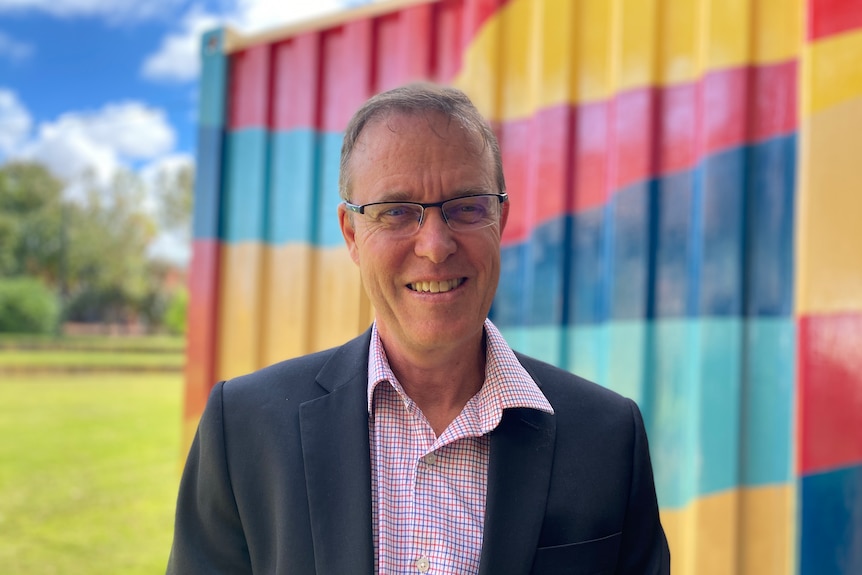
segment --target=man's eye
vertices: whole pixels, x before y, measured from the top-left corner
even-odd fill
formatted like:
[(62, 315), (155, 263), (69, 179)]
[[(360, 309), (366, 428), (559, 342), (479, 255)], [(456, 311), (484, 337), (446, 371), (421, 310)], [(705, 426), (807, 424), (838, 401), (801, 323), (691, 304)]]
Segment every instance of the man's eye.
[(447, 210), (447, 216), (454, 219), (469, 219), (474, 220), (484, 218), (488, 212), (484, 205), (476, 203), (466, 203), (455, 206), (452, 210)]
[(379, 217), (388, 218), (398, 218), (408, 216), (410, 215), (411, 210), (404, 206), (394, 206), (384, 209), (379, 215)]

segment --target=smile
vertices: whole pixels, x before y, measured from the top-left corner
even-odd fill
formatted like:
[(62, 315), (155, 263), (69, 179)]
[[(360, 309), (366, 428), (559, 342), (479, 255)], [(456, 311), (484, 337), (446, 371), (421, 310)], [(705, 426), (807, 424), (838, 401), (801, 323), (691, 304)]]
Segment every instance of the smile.
[(420, 281), (408, 284), (408, 288), (414, 291), (422, 293), (442, 293), (447, 292), (459, 286), (464, 282), (464, 278), (459, 278), (455, 279), (438, 281)]

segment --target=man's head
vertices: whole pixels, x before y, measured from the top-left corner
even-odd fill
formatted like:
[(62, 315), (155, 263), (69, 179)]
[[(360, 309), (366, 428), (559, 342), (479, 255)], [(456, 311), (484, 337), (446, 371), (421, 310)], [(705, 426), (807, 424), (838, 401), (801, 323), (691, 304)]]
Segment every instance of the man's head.
[[(351, 203), (339, 206), (340, 225), (351, 256), (360, 268), (363, 283), (376, 312), (378, 329), (388, 353), (418, 354), (479, 344), (484, 323), (496, 290), (500, 269), (500, 237), (508, 215), (498, 141), (465, 95), (455, 89), (417, 85), (378, 95), (359, 110), (347, 129), (342, 156), (342, 196)], [(379, 202), (398, 202), (391, 204), (379, 208)], [(410, 203), (433, 204), (424, 208)]]
[(493, 162), (497, 188), (500, 193), (506, 190), (500, 147), (496, 136), (483, 117), (464, 93), (454, 88), (424, 83), (417, 83), (393, 89), (370, 98), (352, 117), (345, 131), (341, 153), (339, 183), (339, 192), (342, 199), (349, 201), (351, 196), (350, 160), (359, 137), (366, 126), (376, 121), (396, 113), (407, 115), (426, 115), (433, 112), (439, 113), (462, 126), (467, 132), (475, 134), (490, 152)]

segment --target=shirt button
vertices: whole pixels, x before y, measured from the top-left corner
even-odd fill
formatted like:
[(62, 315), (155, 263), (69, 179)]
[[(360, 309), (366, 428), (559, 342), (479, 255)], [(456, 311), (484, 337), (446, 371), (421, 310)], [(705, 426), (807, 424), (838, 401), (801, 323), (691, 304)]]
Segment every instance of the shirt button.
[(432, 452), (424, 456), (423, 459), (424, 462), (429, 465), (434, 465), (436, 462), (437, 458), (436, 454)]
[(423, 556), (416, 561), (415, 565), (418, 571), (423, 574), (428, 572), (430, 565), (429, 559)]

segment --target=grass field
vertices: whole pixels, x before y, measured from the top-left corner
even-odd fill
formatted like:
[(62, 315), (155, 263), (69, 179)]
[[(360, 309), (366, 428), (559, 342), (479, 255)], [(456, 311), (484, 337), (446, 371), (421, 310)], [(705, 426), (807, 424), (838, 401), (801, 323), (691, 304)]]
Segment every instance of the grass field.
[[(13, 575), (82, 574), (163, 574), (171, 540), (173, 510), (179, 477), (182, 387), (182, 373), (125, 373), (11, 374), (0, 369), (0, 564), (0, 573)], [(87, 363), (86, 355), (105, 352), (82, 351), (79, 360)], [(176, 362), (175, 353), (164, 356), (167, 362)], [(0, 358), (19, 352), (4, 350)], [(66, 357), (63, 362), (75, 362), (75, 357)]]
[(102, 368), (115, 367), (119, 369), (137, 368), (144, 369), (162, 368), (179, 370), (182, 366), (184, 359), (181, 355), (167, 354), (159, 352), (117, 350), (113, 351), (88, 351), (84, 353), (74, 350), (31, 350), (27, 349), (0, 353), (0, 367), (31, 367), (35, 369), (51, 367), (69, 367), (78, 370), (83, 367)]

